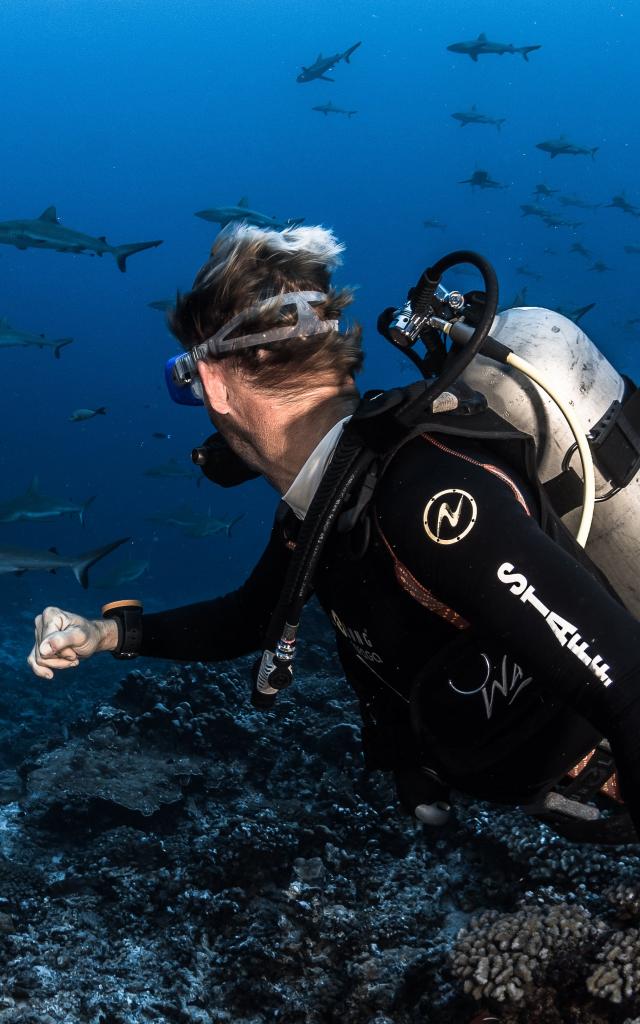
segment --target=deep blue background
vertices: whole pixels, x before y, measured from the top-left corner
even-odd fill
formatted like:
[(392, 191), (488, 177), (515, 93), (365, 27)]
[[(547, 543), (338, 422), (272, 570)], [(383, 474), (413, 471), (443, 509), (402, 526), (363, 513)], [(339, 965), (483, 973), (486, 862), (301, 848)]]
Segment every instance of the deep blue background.
[[(505, 302), (527, 283), (529, 304), (576, 306), (598, 301), (584, 328), (623, 372), (640, 376), (636, 336), (622, 324), (638, 314), (636, 275), (640, 257), (624, 255), (624, 243), (640, 244), (640, 221), (614, 210), (581, 211), (549, 202), (549, 209), (585, 224), (579, 230), (551, 229), (519, 212), (538, 182), (605, 204), (620, 189), (638, 205), (637, 45), (640, 9), (631, 2), (469, 0), (352, 2), (283, 0), (179, 0), (2, 0), (0, 12), (4, 45), (0, 73), (3, 157), (0, 220), (35, 216), (54, 203), (63, 224), (117, 243), (162, 238), (162, 247), (131, 257), (124, 275), (112, 260), (0, 247), (1, 313), (20, 329), (76, 338), (57, 361), (48, 350), (2, 350), (1, 500), (17, 495), (37, 472), (44, 493), (81, 499), (97, 494), (84, 531), (75, 519), (0, 527), (0, 547), (11, 544), (74, 553), (130, 535), (130, 557), (151, 559), (151, 573), (122, 594), (80, 589), (70, 573), (0, 577), (4, 627), (18, 618), (28, 653), (31, 615), (50, 602), (93, 615), (105, 598), (140, 594), (151, 609), (221, 593), (239, 584), (257, 558), (270, 524), (276, 497), (262, 482), (228, 493), (190, 482), (150, 480), (142, 471), (173, 456), (187, 460), (192, 446), (210, 433), (205, 413), (173, 406), (164, 392), (163, 363), (176, 349), (160, 314), (146, 304), (189, 286), (215, 235), (215, 226), (193, 217), (194, 211), (248, 197), (253, 209), (331, 226), (348, 247), (337, 281), (359, 286), (353, 316), (365, 325), (367, 360), (362, 386), (409, 380), (409, 372), (375, 332), (376, 315), (385, 306), (400, 302), (426, 264), (458, 245), (478, 249), (495, 262)], [(195, 540), (145, 521), (147, 515), (185, 502), (223, 518), (246, 512), (232, 536)], [(482, 56), (477, 63), (446, 51), (446, 44), (482, 33), (500, 41), (543, 46), (525, 63), (520, 56)], [(363, 46), (325, 82), (295, 83), (300, 66), (360, 41)], [(534, 144), (564, 133), (580, 145), (600, 147), (595, 157), (547, 157)], [(499, 134), (494, 127), (459, 127), (450, 115), (473, 104), (489, 115), (508, 119)], [(475, 192), (457, 183), (482, 167), (508, 189)], [(579, 240), (614, 269), (599, 275), (568, 247)], [(328, 100), (359, 113), (351, 119), (321, 116), (310, 108)], [(74, 408), (107, 405), (108, 414), (83, 424), (67, 419)], [(446, 233), (427, 231), (421, 224), (427, 216), (448, 224)], [(515, 273), (521, 263), (545, 276), (538, 284)], [(118, 553), (104, 563), (104, 572), (127, 555)], [(153, 431), (167, 431), (171, 440), (154, 440)]]

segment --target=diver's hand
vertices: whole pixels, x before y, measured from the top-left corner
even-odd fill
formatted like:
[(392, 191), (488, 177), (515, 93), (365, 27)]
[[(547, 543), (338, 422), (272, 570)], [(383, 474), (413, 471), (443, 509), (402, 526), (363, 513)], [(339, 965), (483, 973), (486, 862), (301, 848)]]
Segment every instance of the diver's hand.
[(53, 670), (77, 667), (79, 660), (87, 658), (100, 651), (110, 651), (116, 648), (118, 640), (118, 631), (116, 622), (112, 620), (90, 620), (76, 614), (64, 611), (55, 607), (47, 607), (35, 620), (35, 643), (27, 661), (35, 675), (48, 679), (53, 678)]

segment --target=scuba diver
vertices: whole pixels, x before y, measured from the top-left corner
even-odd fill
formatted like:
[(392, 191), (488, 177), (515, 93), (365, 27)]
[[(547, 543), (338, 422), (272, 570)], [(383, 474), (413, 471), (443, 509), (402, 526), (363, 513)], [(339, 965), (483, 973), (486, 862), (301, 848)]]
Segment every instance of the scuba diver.
[[(498, 377), (482, 377), (482, 361), (527, 367), (514, 351), (528, 314), (539, 313), (536, 337), (548, 346), (565, 335), (574, 365), (578, 327), (551, 311), (516, 310), (516, 329), (501, 332), (496, 274), (486, 260), (471, 252), (452, 253), (425, 271), (402, 307), (381, 314), (379, 331), (413, 360), (424, 378), (408, 386), (359, 396), (354, 379), (362, 364), (361, 329), (339, 325), (353, 294), (330, 285), (344, 248), (328, 229), (298, 226), (275, 232), (237, 223), (220, 232), (189, 293), (179, 297), (169, 324), (186, 351), (168, 361), (165, 377), (174, 400), (204, 407), (217, 431), (192, 456), (211, 480), (228, 487), (262, 474), (281, 496), (269, 543), (241, 588), (211, 600), (147, 615), (136, 600), (114, 600), (95, 621), (50, 606), (37, 619), (29, 666), (43, 679), (102, 650), (127, 659), (139, 656), (212, 663), (263, 650), (254, 670), (252, 701), (267, 710), (292, 680), (298, 629), (305, 602), (314, 593), (333, 627), (344, 672), (360, 703), (365, 766), (393, 772), (401, 805), (426, 825), (437, 826), (448, 820), (452, 790), (523, 809), (574, 840), (633, 843), (640, 834), (640, 626), (628, 600), (584, 550), (594, 506), (594, 459), (610, 500), (636, 478), (640, 454), (632, 424), (634, 386), (624, 381), (609, 418), (600, 461), (582, 435), (570, 402), (561, 410), (575, 437), (558, 476), (543, 483), (541, 449), (563, 433), (548, 415), (535, 440), (506, 408), (500, 416), (469, 377), (474, 367), (489, 393)], [(440, 278), (465, 261), (477, 267), (484, 281), (484, 292), (446, 292)], [(583, 498), (582, 516), (576, 539), (560, 518)], [(617, 557), (635, 586), (635, 566), (618, 545)], [(582, 478), (568, 464), (577, 450), (582, 464)], [(527, 381), (536, 411), (542, 409), (540, 393)], [(623, 470), (611, 470), (624, 441)], [(413, 348), (418, 339), (426, 347), (423, 358)]]

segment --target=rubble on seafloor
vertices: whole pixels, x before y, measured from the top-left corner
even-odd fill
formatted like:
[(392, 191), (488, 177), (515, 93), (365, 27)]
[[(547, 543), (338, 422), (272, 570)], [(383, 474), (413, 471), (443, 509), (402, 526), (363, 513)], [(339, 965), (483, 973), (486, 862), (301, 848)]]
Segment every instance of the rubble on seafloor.
[(360, 756), (359, 717), (332, 658), (321, 646), (311, 646), (294, 689), (282, 694), (273, 713), (254, 711), (248, 700), (248, 660), (212, 667), (143, 664), (125, 678), (116, 694), (32, 750), (19, 767), (0, 773), (0, 1024), (271, 1024), (470, 1024), (471, 1020), (518, 1024), (635, 1024), (640, 1018), (640, 860), (633, 847), (605, 848), (574, 845), (518, 812), (459, 798), (454, 819), (438, 830), (413, 822), (400, 813), (387, 775), (365, 773)]

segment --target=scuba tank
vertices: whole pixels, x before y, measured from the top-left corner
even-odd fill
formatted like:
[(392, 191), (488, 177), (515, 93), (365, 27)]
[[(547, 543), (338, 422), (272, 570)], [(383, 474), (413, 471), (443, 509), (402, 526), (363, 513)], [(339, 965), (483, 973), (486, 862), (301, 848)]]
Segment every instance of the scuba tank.
[[(640, 395), (631, 381), (621, 376), (579, 326), (557, 312), (544, 308), (522, 307), (505, 310), (494, 319), (490, 336), (530, 362), (547, 378), (551, 378), (562, 395), (572, 404), (588, 437), (595, 469), (595, 501), (593, 518), (585, 552), (604, 573), (630, 611), (640, 618), (640, 519), (640, 476), (638, 469), (640, 438)], [(579, 518), (579, 467), (574, 437), (556, 403), (532, 380), (510, 366), (487, 358), (481, 352), (465, 369), (462, 380), (485, 395), (492, 409), (515, 427), (535, 437), (538, 453), (538, 472), (555, 509), (575, 536)]]

